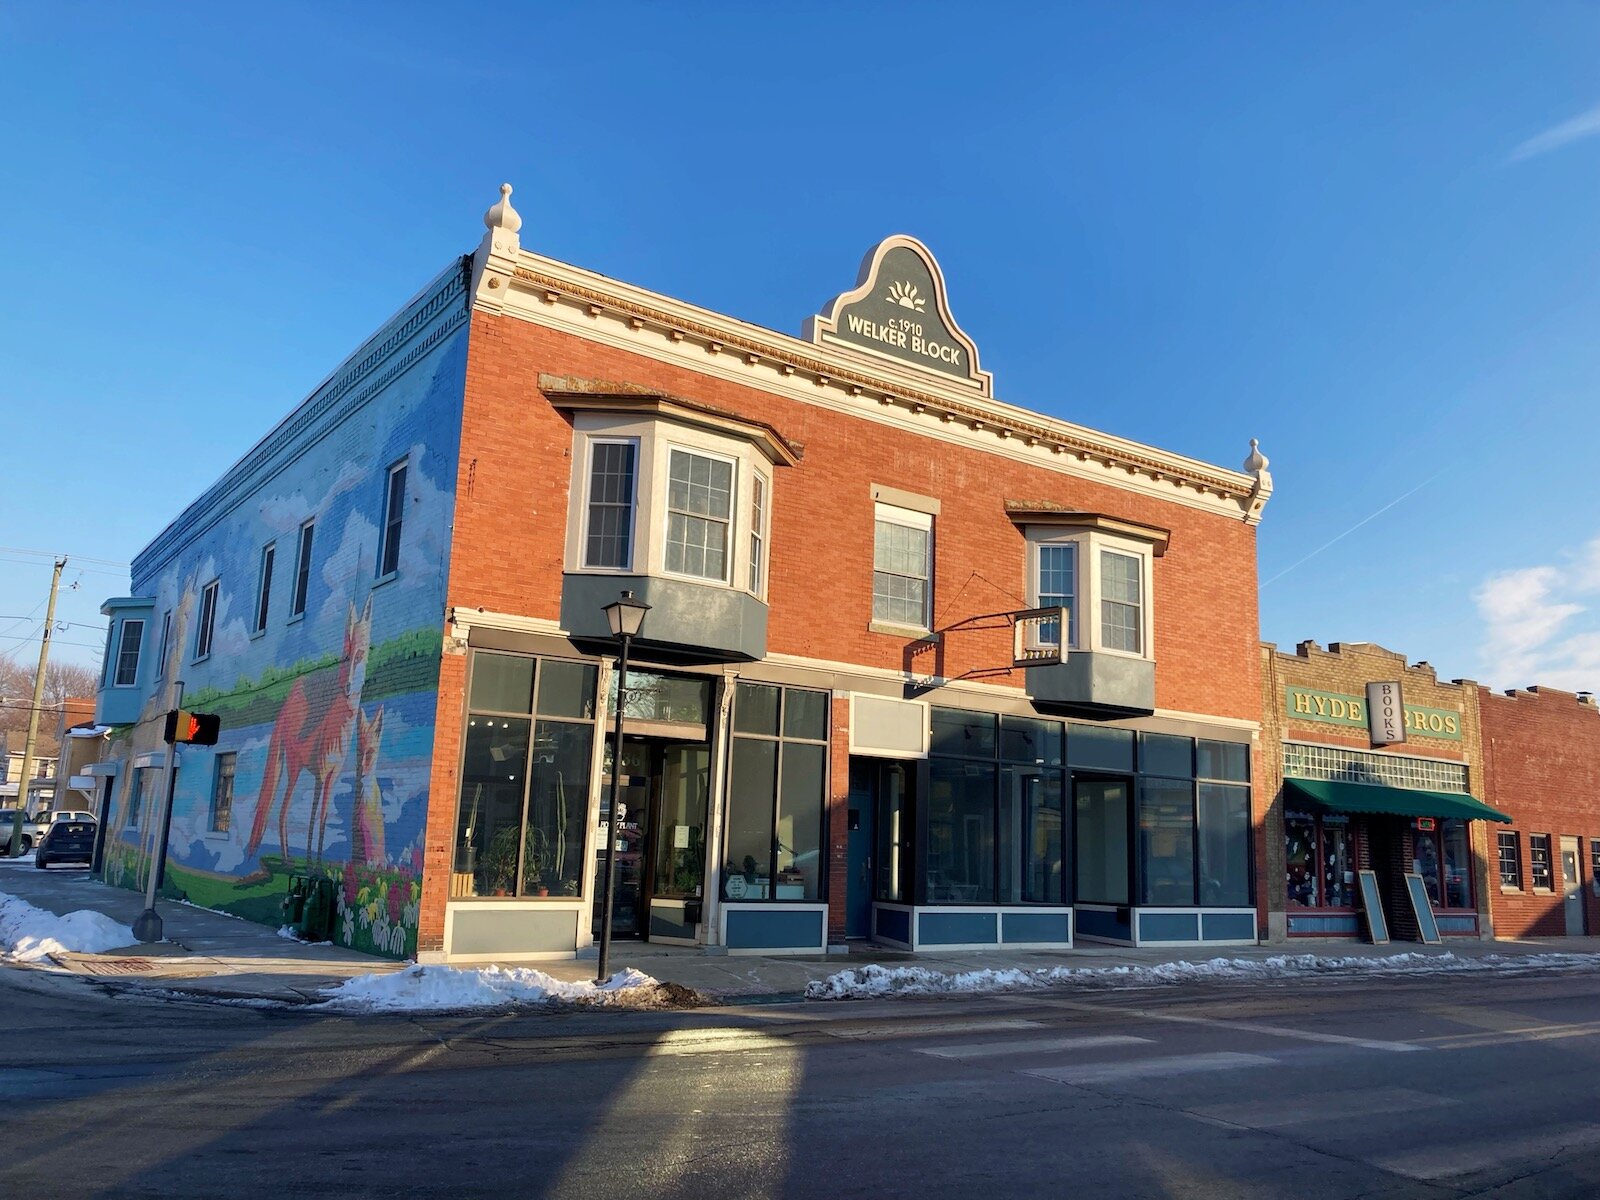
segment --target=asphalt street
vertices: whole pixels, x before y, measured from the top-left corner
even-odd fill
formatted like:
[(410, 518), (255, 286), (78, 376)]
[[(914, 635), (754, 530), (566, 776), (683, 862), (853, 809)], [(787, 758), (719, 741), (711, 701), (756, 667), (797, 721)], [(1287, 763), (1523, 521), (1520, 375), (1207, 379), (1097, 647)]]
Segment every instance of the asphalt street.
[(306, 1011), (132, 999), (74, 979), (0, 967), (0, 1002), (8, 1032), (0, 1089), (9, 1135), (0, 1168), (0, 1196), (263, 1196), (267, 1195), (615, 1197), (1244, 1197), (1592, 1197), (1600, 1194), (1600, 974), (1537, 974), (1367, 982), (1308, 981), (650, 1012), (337, 1017)]

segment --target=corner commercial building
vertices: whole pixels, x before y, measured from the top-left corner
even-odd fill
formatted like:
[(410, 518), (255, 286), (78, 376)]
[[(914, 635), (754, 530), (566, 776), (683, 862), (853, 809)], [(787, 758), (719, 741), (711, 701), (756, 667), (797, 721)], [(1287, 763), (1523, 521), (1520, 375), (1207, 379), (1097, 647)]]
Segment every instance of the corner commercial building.
[[(160, 720), (181, 677), (190, 707), (223, 714), (219, 746), (181, 751), (166, 885), (201, 903), (272, 922), (290, 873), (324, 873), (338, 884), (337, 940), (383, 953), (462, 961), (575, 954), (596, 936), (597, 872), (613, 770), (623, 785), (616, 934), (739, 951), (818, 951), (856, 937), (909, 948), (1254, 942), (1258, 935), (1256, 874), (1265, 850), (1252, 822), (1253, 742), (1260, 718), (1255, 531), (1273, 487), (1263, 455), (1232, 471), (1078, 427), (998, 400), (975, 343), (955, 323), (939, 264), (914, 238), (891, 237), (870, 251), (855, 282), (791, 337), (528, 252), (505, 188), (478, 249), (443, 272), (137, 556), (131, 596), (116, 598), (99, 720), (117, 726), (104, 762), (108, 877), (135, 886), (148, 866), (160, 776)], [(613, 649), (601, 608), (627, 589), (651, 604), (629, 679), (622, 747), (609, 745)]]

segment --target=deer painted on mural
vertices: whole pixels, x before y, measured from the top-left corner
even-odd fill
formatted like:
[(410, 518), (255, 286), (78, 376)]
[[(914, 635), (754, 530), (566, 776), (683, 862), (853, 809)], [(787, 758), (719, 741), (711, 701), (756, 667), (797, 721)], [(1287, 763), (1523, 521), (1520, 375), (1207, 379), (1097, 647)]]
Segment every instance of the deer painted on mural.
[(275, 802), (280, 775), (286, 780), (279, 812), (279, 836), (285, 867), (289, 860), (288, 818), (294, 791), (302, 772), (309, 772), (313, 780), (313, 800), (306, 838), (306, 858), (311, 859), (313, 833), (317, 834), (316, 856), (320, 861), (329, 800), (347, 754), (360, 703), (371, 634), (371, 597), (359, 615), (352, 602), (347, 619), (342, 656), (337, 664), (308, 673), (295, 682), (277, 716), (270, 736), (267, 759), (245, 856), (257, 853)]
[[(386, 861), (381, 790), (375, 774), (376, 761), (382, 733), (384, 711), (381, 705), (370, 720), (357, 711), (357, 744), (355, 794), (350, 833), (350, 862), (364, 866), (381, 867)], [(319, 829), (319, 851), (321, 843), (321, 833)]]

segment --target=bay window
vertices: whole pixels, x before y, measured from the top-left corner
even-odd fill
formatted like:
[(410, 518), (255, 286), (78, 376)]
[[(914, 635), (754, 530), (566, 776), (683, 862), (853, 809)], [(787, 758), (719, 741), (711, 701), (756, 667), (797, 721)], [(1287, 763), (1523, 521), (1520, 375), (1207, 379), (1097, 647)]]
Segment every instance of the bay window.
[(586, 538), (583, 562), (586, 567), (626, 570), (632, 566), (632, 555), (637, 446), (633, 441), (594, 440), (590, 444)]
[(735, 466), (734, 461), (674, 447), (670, 448), (664, 569), (671, 573), (727, 582)]
[[(1012, 518), (1024, 524), (1027, 541), (1026, 589), (1029, 607), (1065, 607), (1068, 613), (1065, 648), (1085, 652), (1105, 652), (1148, 659), (1152, 657), (1150, 629), (1152, 559), (1165, 551), (1164, 533), (1090, 514), (1062, 514), (1060, 523), (1033, 523), (1043, 513), (1015, 511)], [(1040, 641), (1055, 641), (1054, 623), (1040, 630)]]

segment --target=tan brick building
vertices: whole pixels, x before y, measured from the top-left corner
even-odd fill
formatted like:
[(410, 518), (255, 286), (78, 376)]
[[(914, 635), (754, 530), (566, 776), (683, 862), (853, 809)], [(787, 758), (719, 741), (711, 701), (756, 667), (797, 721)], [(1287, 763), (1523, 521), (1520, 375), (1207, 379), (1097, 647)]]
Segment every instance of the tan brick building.
[(1503, 693), (1480, 689), (1484, 799), (1513, 819), (1491, 834), (1489, 900), (1497, 936), (1510, 938), (1593, 934), (1600, 931), (1600, 797), (1600, 721), (1593, 698), (1539, 687)]
[[(1484, 808), (1484, 756), (1479, 717), (1479, 688), (1469, 681), (1440, 681), (1428, 663), (1407, 664), (1405, 656), (1368, 643), (1302, 643), (1290, 654), (1262, 646), (1262, 769), (1258, 788), (1264, 932), (1270, 939), (1365, 936), (1356, 872), (1374, 870), (1392, 937), (1414, 939), (1419, 931), (1403, 877), (1412, 872), (1422, 877), (1441, 936), (1492, 937), (1491, 898), (1495, 814)], [(1391, 732), (1383, 735), (1370, 724), (1368, 684), (1399, 684), (1398, 702), (1391, 696)]]

